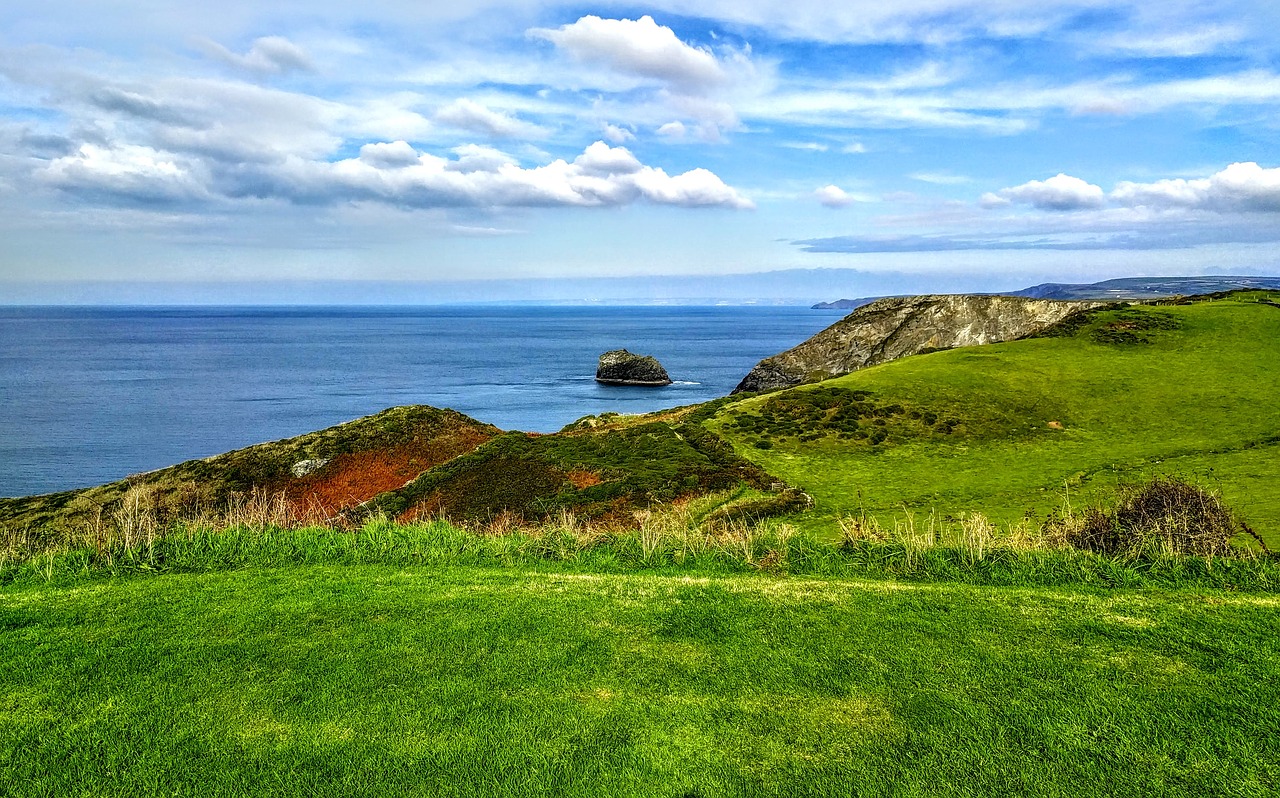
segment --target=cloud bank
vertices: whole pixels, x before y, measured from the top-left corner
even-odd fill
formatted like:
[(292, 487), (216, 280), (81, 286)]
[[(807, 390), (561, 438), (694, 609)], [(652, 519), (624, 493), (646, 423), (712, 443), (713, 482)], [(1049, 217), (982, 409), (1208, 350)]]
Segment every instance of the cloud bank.
[(1149, 250), (1191, 248), (1208, 244), (1254, 244), (1280, 241), (1280, 168), (1265, 168), (1254, 162), (1235, 163), (1207, 177), (1194, 179), (1175, 178), (1146, 182), (1121, 181), (1109, 192), (1078, 177), (1063, 174), (984, 194), (975, 206), (943, 205), (934, 212), (900, 220), (907, 225), (945, 228), (930, 232), (873, 233), (792, 240), (803, 252), (861, 254), (867, 253), (1034, 250), (1084, 251), (1095, 250)]
[(70, 194), (147, 204), (254, 198), (320, 205), (355, 202), (378, 202), (404, 207), (421, 208), (617, 207), (639, 202), (682, 207), (753, 208), (752, 203), (705, 168), (674, 175), (640, 162), (629, 150), (596, 141), (572, 161), (556, 160), (544, 166), (525, 168), (500, 151), (479, 147), (459, 148), (457, 158), (450, 159), (419, 152), (405, 141), (365, 144), (358, 157), (329, 162), (290, 156), (278, 162), (259, 164), (211, 163), (130, 145), (107, 147), (85, 144), (75, 153), (52, 160), (38, 175), (43, 183)]

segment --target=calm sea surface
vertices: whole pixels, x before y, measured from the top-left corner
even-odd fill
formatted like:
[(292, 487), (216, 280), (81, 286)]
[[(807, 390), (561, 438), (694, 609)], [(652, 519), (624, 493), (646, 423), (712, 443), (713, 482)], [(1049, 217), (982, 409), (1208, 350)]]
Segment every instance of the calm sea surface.
[[(704, 401), (728, 393), (759, 359), (791, 347), (838, 319), (842, 313), (795, 308), (724, 307), (618, 308), (506, 307), (392, 308), (0, 308), (0, 496), (14, 496), (86, 486), (263, 441), (302, 434), (397, 405), (426, 404), (452, 408), (507, 429), (551, 432), (582, 416), (610, 411), (633, 413)], [(621, 347), (658, 357), (677, 384), (659, 389), (602, 387), (592, 380), (599, 353)]]

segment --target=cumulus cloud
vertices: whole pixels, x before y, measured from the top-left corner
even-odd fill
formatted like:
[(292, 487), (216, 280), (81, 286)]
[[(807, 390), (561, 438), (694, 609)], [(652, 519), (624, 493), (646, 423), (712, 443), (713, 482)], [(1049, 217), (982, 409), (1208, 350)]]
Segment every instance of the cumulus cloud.
[(855, 202), (856, 198), (852, 196), (842, 189), (834, 185), (827, 185), (816, 190), (814, 193), (819, 202), (823, 205), (830, 208), (840, 208), (845, 207)]
[(602, 126), (603, 134), (607, 140), (615, 144), (622, 144), (635, 139), (635, 134), (631, 129), (613, 124), (606, 123)]
[(1075, 177), (1061, 173), (1044, 181), (1033, 180), (1019, 186), (1003, 189), (999, 192), (985, 194), (980, 201), (986, 207), (997, 207), (1013, 203), (1027, 204), (1042, 210), (1067, 211), (1102, 207), (1106, 202), (1106, 196), (1102, 188)]
[(1194, 209), (1224, 212), (1280, 212), (1280, 168), (1264, 168), (1253, 162), (1232, 164), (1216, 174), (1200, 179), (1169, 179), (1147, 183), (1119, 182), (1110, 195), (1112, 200), (1121, 205), (1133, 207)]
[(85, 143), (75, 153), (51, 160), (38, 175), (46, 185), (73, 193), (111, 198), (142, 204), (175, 202), (208, 198), (208, 193), (201, 177), (191, 165), (172, 155), (147, 147), (132, 145), (118, 145), (107, 147)]
[(405, 141), (397, 141), (386, 143), (372, 143), (363, 145), (360, 150), (359, 159), (376, 168), (386, 169), (410, 166), (417, 163), (419, 155), (417, 151)]
[[(636, 20), (586, 16), (555, 29), (538, 28), (527, 31), (530, 37), (547, 40), (579, 66), (575, 80), (609, 92), (614, 100), (611, 112), (618, 117), (629, 113), (633, 122), (648, 125), (656, 123), (658, 114), (687, 123), (690, 135), (708, 141), (720, 141), (724, 132), (740, 129), (740, 118), (730, 99), (754, 91), (759, 77), (748, 47), (718, 43), (715, 51), (707, 47), (696, 47), (680, 40), (672, 29), (644, 16)], [(594, 66), (596, 70), (581, 67)]]
[(505, 166), (518, 164), (518, 160), (509, 154), (495, 148), (482, 145), (468, 144), (453, 148), (456, 159), (446, 163), (446, 168), (452, 171), (467, 172), (493, 172)]
[(435, 116), (436, 121), (461, 129), (479, 133), (496, 138), (541, 138), (547, 135), (546, 129), (506, 114), (494, 111), (472, 100), (465, 98), (459, 98), (440, 109)]
[(311, 59), (305, 50), (286, 38), (279, 36), (269, 36), (256, 39), (246, 53), (238, 54), (218, 43), (208, 39), (197, 39), (195, 45), (208, 55), (235, 68), (260, 75), (275, 74), (283, 74), (294, 71), (310, 71), (314, 69)]
[(1264, 168), (1254, 162), (1235, 163), (1208, 177), (1195, 179), (1167, 179), (1143, 183), (1121, 180), (1108, 195), (1100, 187), (1063, 173), (1044, 181), (1035, 181), (983, 195), (979, 203), (985, 208), (998, 208), (1016, 203), (1030, 205), (1041, 210), (1064, 211), (1095, 210), (1108, 205), (1154, 211), (1201, 211), (1219, 213), (1280, 213), (1280, 168)]
[(752, 203), (708, 170), (698, 169), (675, 175), (641, 163), (629, 150), (596, 141), (572, 161), (556, 160), (544, 166), (523, 168), (504, 152), (476, 145), (456, 148), (453, 160), (419, 152), (404, 141), (363, 145), (358, 157), (330, 162), (290, 156), (276, 163), (190, 164), (150, 148), (125, 145), (108, 148), (85, 144), (75, 155), (55, 159), (42, 170), (41, 179), (48, 185), (70, 193), (89, 196), (109, 195), (125, 202), (152, 203), (215, 199), (278, 199), (300, 204), (335, 204), (370, 201), (411, 208), (596, 207), (619, 206), (640, 202), (687, 207), (752, 208)]
[(985, 195), (980, 205), (1005, 211), (994, 215), (966, 203), (938, 202), (917, 213), (877, 218), (877, 227), (902, 231), (795, 240), (790, 243), (811, 253), (863, 253), (1025, 250), (1139, 250), (1186, 249), (1217, 244), (1269, 244), (1280, 240), (1280, 168), (1265, 168), (1254, 162), (1233, 164), (1205, 178), (1118, 183), (1110, 193), (1077, 178), (1061, 174), (1046, 181), (1034, 181)]
[(688, 88), (701, 89), (723, 83), (726, 75), (715, 55), (708, 50), (691, 46), (681, 41), (670, 27), (658, 25), (651, 16), (642, 16), (639, 20), (607, 19), (589, 15), (555, 29), (531, 29), (529, 35), (549, 41), (579, 61), (604, 65), (618, 72), (661, 81)]
[(681, 121), (676, 120), (664, 124), (658, 127), (655, 132), (658, 135), (671, 140), (681, 140), (685, 138), (687, 133), (687, 128)]

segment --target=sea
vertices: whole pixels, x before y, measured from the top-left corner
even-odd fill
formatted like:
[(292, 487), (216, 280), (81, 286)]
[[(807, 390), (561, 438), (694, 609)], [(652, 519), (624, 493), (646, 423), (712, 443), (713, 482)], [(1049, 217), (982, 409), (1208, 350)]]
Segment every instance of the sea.
[[(758, 360), (796, 345), (841, 317), (844, 312), (792, 307), (470, 306), (444, 307), (0, 307), (0, 496), (19, 496), (84, 487), (261, 442), (303, 434), (398, 405), (425, 404), (451, 408), (505, 429), (550, 433), (583, 416), (607, 412), (638, 413), (706, 401), (729, 393)], [(593, 380), (599, 354), (618, 347), (659, 358), (675, 382), (664, 388), (602, 386)]]

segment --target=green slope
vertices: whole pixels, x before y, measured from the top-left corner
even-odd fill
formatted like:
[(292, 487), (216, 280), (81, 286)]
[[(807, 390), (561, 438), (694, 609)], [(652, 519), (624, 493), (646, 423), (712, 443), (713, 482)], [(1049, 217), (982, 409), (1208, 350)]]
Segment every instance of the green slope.
[(1153, 474), (1176, 474), (1217, 490), (1267, 539), (1280, 545), (1280, 306), (1266, 303), (1277, 296), (1253, 293), (1184, 305), (1135, 307), (1095, 313), (1049, 337), (919, 355), (811, 386), (759, 397), (726, 408), (711, 424), (747, 457), (817, 498), (816, 521), (865, 510), (885, 523), (913, 512), (917, 519), (979, 511), (1003, 523), (1059, 508), (1066, 498), (1077, 504), (1109, 495), (1117, 483)]
[(1275, 597), (1210, 591), (1026, 589), (745, 575), (548, 573), (526, 568), (314, 566), (0, 587), (0, 783), (6, 796), (90, 795), (527, 796), (991, 795), (1264, 796), (1280, 788), (1280, 651)]

